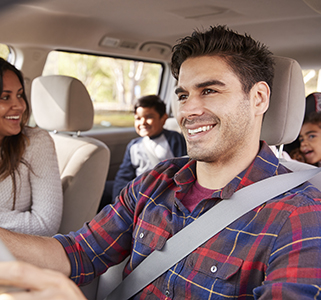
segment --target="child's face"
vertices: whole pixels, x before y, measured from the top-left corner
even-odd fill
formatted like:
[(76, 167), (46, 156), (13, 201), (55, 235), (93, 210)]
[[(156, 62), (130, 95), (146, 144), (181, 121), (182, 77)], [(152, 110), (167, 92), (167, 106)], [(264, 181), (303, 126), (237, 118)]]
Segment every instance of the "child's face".
[(307, 123), (302, 126), (299, 137), (300, 145), (300, 149), (304, 156), (307, 163), (314, 164), (320, 161), (321, 161), (321, 130), (318, 125), (309, 123)]
[(135, 114), (135, 129), (138, 134), (143, 137), (146, 136), (150, 137), (153, 136), (160, 134), (162, 132), (164, 124), (167, 118), (167, 116), (165, 113), (161, 118), (158, 112), (153, 108), (145, 107), (138, 107)]

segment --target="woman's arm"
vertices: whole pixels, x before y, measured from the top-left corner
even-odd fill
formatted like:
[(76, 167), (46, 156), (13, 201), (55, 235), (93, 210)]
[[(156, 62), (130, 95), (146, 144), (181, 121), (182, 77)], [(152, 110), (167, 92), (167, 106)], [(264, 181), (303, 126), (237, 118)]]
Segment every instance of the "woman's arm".
[(71, 270), (70, 262), (64, 248), (58, 240), (52, 237), (46, 237), (23, 234), (0, 228), (0, 238), (9, 250), (17, 260), (27, 262), (42, 268), (58, 271), (67, 276), (70, 276)]
[(30, 164), (32, 171), (22, 164), (19, 169), (17, 192), (17, 197), (14, 210), (0, 209), (0, 226), (7, 229), (23, 233), (50, 236), (57, 233), (61, 222), (63, 202), (62, 189), (55, 148), (53, 141), (49, 134), (44, 130), (38, 128), (33, 130), (29, 128), (27, 132), (30, 140), (30, 144), (26, 149), (24, 157), (26, 161)]

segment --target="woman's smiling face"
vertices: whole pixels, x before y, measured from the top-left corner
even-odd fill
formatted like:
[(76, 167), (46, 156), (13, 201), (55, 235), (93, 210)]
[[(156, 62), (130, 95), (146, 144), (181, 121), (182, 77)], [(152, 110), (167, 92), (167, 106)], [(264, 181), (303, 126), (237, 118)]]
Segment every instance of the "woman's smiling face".
[(26, 109), (26, 103), (23, 97), (23, 87), (20, 82), (18, 77), (12, 70), (6, 70), (3, 75), (3, 90), (0, 96), (0, 145), (2, 142), (4, 137), (9, 136), (16, 135), (20, 133), (21, 129), (21, 123), (23, 114)]

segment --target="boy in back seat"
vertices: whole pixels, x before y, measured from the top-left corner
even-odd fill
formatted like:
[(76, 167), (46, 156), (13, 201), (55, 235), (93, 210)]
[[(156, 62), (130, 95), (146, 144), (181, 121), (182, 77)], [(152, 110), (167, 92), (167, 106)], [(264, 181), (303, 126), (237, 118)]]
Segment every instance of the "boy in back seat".
[(148, 95), (138, 99), (134, 107), (135, 119), (135, 130), (140, 137), (131, 140), (127, 146), (123, 161), (119, 168), (114, 181), (107, 181), (105, 187), (101, 202), (98, 211), (100, 211), (104, 206), (113, 202), (115, 198), (126, 185), (130, 181), (144, 172), (149, 170), (163, 160), (186, 155), (186, 143), (183, 135), (175, 131), (167, 130), (163, 128), (164, 124), (168, 117), (166, 113), (166, 104), (156, 95)]

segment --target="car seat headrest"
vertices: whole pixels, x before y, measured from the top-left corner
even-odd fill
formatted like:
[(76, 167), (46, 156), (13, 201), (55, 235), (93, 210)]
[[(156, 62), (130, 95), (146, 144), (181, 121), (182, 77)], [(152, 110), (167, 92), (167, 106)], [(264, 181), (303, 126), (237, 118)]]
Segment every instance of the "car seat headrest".
[(34, 79), (31, 88), (31, 103), (34, 119), (38, 126), (47, 130), (66, 131), (86, 131), (92, 128), (93, 124), (93, 119), (94, 113), (92, 101), (85, 86), (77, 79), (72, 77), (60, 75), (51, 75), (49, 76), (41, 76)]
[(305, 108), (305, 89), (301, 67), (295, 60), (283, 57), (275, 56), (275, 72), (269, 109), (267, 111), (264, 117), (261, 133), (261, 139), (266, 141), (270, 145), (278, 145), (290, 143), (296, 139), (299, 134), (303, 120)]
[(320, 112), (321, 110), (321, 93), (319, 92), (315, 92), (310, 94), (306, 97), (306, 104), (305, 113), (305, 117), (306, 117), (311, 113), (316, 112)]

